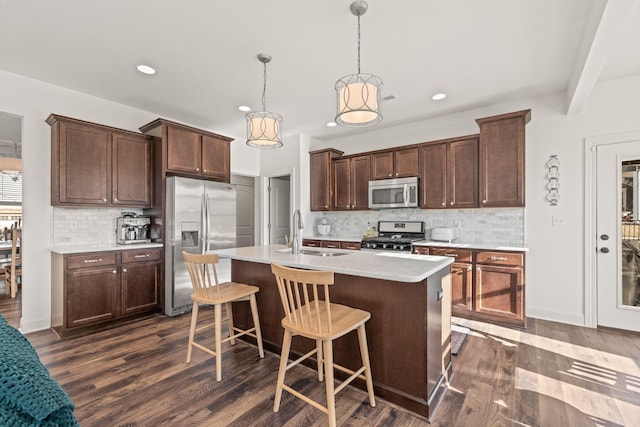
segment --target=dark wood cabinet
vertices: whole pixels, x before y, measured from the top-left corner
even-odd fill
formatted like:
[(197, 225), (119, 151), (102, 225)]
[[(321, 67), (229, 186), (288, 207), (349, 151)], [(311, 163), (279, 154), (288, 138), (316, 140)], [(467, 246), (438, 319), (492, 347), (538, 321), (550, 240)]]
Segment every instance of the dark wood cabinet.
[(371, 174), (373, 180), (382, 179), (397, 178), (418, 176), (418, 147), (414, 147), (371, 154)]
[(368, 183), (371, 177), (370, 168), (371, 157), (368, 155), (355, 157), (341, 158), (333, 160), (333, 180), (334, 186), (332, 206), (332, 210), (364, 210), (368, 209)]
[(421, 208), (428, 209), (459, 208), (478, 207), (478, 136), (472, 136), (440, 143), (427, 144), (419, 148), (419, 159), (421, 184), (420, 188), (421, 194)]
[(341, 249), (354, 250), (360, 250), (361, 248), (361, 242), (359, 241), (355, 242), (347, 241), (343, 241), (341, 242), (340, 243), (340, 247)]
[(51, 206), (97, 206), (150, 207), (152, 193), (151, 152), (151, 142), (149, 138), (140, 134), (52, 114), (46, 121), (52, 128), (51, 167)]
[(61, 321), (53, 321), (53, 326), (57, 327), (62, 335), (67, 335), (131, 316), (160, 310), (162, 285), (161, 280), (161, 248), (145, 248), (119, 251), (112, 251), (65, 255), (52, 258), (52, 312), (55, 317), (60, 315), (60, 310), (54, 307), (55, 303), (62, 304), (63, 315)]
[(414, 246), (413, 250), (414, 254), (445, 256), (455, 257), (455, 261), (451, 266), (452, 300), (452, 313), (456, 316), (499, 324), (521, 327), (525, 327), (525, 298), (524, 269), (524, 254), (519, 252), (507, 252), (421, 246)]
[(331, 149), (310, 152), (310, 207), (311, 211), (327, 211), (331, 210), (332, 199), (333, 195), (333, 164), (332, 159), (342, 155), (342, 151)]
[(190, 177), (207, 178), (223, 182), (230, 182), (230, 142), (232, 138), (227, 137), (160, 118), (140, 127), (140, 131), (160, 139), (162, 152), (162, 171), (160, 175), (172, 174)]
[(321, 247), (321, 240), (305, 239), (302, 240), (302, 244), (303, 246), (314, 247)]
[(530, 109), (512, 113), (480, 119), (476, 120), (480, 127), (479, 157), (480, 199), (482, 207), (525, 207), (525, 126), (530, 120)]
[(339, 241), (319, 239), (303, 239), (302, 243), (303, 246), (329, 248), (336, 249), (361, 250), (361, 241)]

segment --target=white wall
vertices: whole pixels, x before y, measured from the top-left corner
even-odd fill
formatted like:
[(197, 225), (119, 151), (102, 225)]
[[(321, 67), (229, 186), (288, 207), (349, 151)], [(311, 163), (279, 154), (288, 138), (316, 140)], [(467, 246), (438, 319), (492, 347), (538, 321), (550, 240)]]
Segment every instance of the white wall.
[[(22, 309), (21, 328), (24, 333), (49, 328), (51, 311), (50, 294), (51, 283), (50, 272), (50, 258), (52, 209), (50, 205), (50, 128), (44, 120), (53, 113), (138, 132), (138, 127), (156, 119), (158, 115), (17, 75), (0, 70), (0, 111), (23, 116), (23, 221), (25, 246), (22, 294)], [(259, 155), (252, 151), (236, 147), (241, 144), (235, 140), (232, 144), (232, 153), (244, 153), (233, 157), (231, 167), (233, 173), (249, 170), (255, 175), (259, 162)]]
[[(640, 130), (640, 75), (628, 78), (601, 83), (596, 86), (582, 114), (571, 116), (564, 115), (565, 93), (557, 93), (516, 103), (498, 104), (485, 108), (472, 110), (437, 119), (413, 123), (391, 128), (362, 132), (349, 137), (322, 142), (314, 141), (311, 150), (332, 147), (350, 154), (375, 149), (428, 141), (475, 133), (479, 131), (474, 119), (532, 108), (532, 118), (526, 129), (526, 183), (525, 242), (530, 250), (526, 258), (526, 312), (528, 316), (581, 325), (585, 323), (584, 290), (584, 209), (583, 158), (585, 137)], [(560, 162), (560, 201), (558, 206), (552, 208), (546, 200), (546, 164), (551, 154), (558, 154)], [(563, 227), (552, 226), (552, 216), (566, 217), (567, 225)]]

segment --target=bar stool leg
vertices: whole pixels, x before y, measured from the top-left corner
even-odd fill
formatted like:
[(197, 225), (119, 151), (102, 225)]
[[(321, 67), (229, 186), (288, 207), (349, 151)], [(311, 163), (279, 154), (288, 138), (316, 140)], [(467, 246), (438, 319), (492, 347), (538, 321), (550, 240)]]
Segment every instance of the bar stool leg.
[(363, 322), (363, 324), (359, 326), (357, 330), (358, 332), (359, 344), (363, 366), (365, 367), (365, 371), (364, 371), (366, 382), (368, 394), (370, 402), (370, 406), (375, 407), (376, 405), (373, 386), (369, 356), (368, 349), (365, 326)]
[(194, 301), (192, 309), (191, 323), (190, 327), (188, 347), (186, 363), (190, 363), (191, 360), (192, 350), (197, 322), (199, 307), (199, 303)]
[(335, 400), (334, 381), (333, 359), (332, 342), (330, 339), (323, 342), (324, 346), (323, 357), (324, 355), (325, 380), (327, 407), (330, 427), (336, 427), (336, 421)]
[(318, 373), (318, 379), (321, 383), (324, 380), (323, 375), (323, 360), (322, 341), (320, 340), (316, 340), (317, 356), (316, 354), (317, 359)]
[(285, 329), (284, 333), (282, 349), (280, 358), (280, 362), (275, 396), (274, 401), (274, 412), (278, 412), (280, 404), (282, 393), (282, 388), (284, 381), (288, 360), (291, 343), (292, 336), (289, 330)]
[(222, 361), (221, 339), (222, 327), (221, 323), (222, 321), (222, 308), (221, 304), (215, 304), (214, 308), (215, 324), (215, 339), (216, 373), (216, 379), (219, 383), (222, 379), (222, 369), (221, 365)]
[(255, 294), (252, 294), (249, 299), (252, 314), (257, 342), (260, 358), (264, 358), (264, 353), (262, 339), (260, 324), (257, 305)]
[(228, 323), (229, 337), (231, 337), (230, 341), (231, 345), (235, 345), (236, 341), (235, 340), (234, 333), (235, 335), (234, 327), (232, 309), (232, 304), (230, 303), (226, 303), (225, 306), (226, 311), (227, 315)]

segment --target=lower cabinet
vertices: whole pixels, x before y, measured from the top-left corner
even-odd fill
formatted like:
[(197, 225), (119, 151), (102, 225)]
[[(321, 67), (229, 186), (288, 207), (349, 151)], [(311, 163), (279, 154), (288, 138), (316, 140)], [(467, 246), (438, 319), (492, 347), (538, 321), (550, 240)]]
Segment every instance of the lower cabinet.
[(459, 317), (485, 321), (493, 323), (524, 327), (525, 323), (524, 286), (524, 254), (516, 252), (505, 252), (474, 250), (464, 250), (451, 248), (416, 246), (413, 252), (417, 254), (455, 257), (456, 261), (451, 265), (452, 285), (452, 314)]
[(85, 327), (100, 325), (130, 316), (158, 310), (161, 308), (161, 248), (149, 248), (64, 255), (52, 258), (52, 310), (53, 326), (58, 328), (63, 336)]
[(302, 243), (303, 246), (314, 247), (333, 248), (337, 249), (360, 250), (361, 248), (361, 241), (339, 241), (327, 240), (317, 239), (319, 240), (311, 239), (303, 239)]

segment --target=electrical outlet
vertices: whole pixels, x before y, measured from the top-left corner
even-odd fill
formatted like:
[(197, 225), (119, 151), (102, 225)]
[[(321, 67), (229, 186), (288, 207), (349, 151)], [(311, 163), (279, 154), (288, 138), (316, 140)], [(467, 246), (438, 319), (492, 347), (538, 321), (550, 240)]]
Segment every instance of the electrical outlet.
[(565, 216), (552, 216), (552, 226), (566, 226), (567, 224), (567, 220)]

